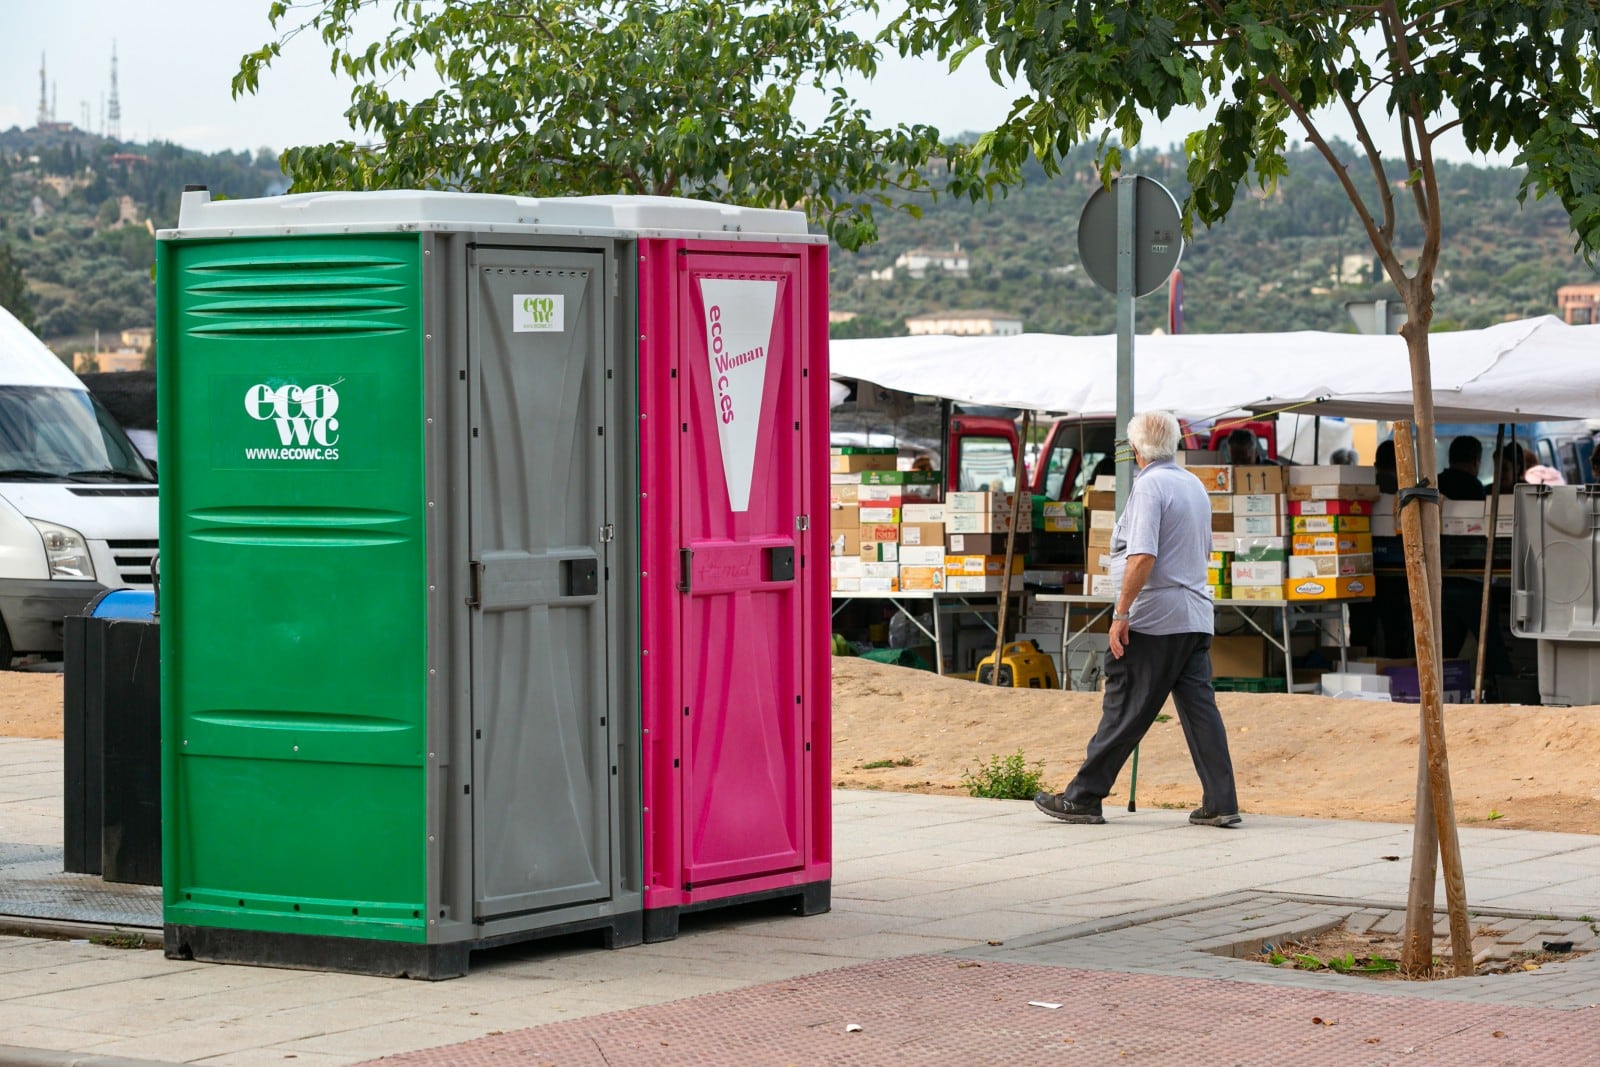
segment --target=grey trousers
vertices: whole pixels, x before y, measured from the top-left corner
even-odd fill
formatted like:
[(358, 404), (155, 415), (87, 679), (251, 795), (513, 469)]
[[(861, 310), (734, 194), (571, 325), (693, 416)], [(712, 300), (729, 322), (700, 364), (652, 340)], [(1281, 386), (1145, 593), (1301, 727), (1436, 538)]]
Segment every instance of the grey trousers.
[(1124, 764), (1153, 723), (1169, 695), (1173, 698), (1187, 745), (1203, 788), (1203, 806), (1212, 813), (1236, 813), (1239, 808), (1224, 724), (1214, 698), (1209, 653), (1212, 635), (1201, 633), (1158, 635), (1133, 632), (1121, 659), (1106, 654), (1103, 718), (1089, 744), (1083, 765), (1064, 792), (1067, 799), (1081, 803), (1099, 802), (1110, 792)]

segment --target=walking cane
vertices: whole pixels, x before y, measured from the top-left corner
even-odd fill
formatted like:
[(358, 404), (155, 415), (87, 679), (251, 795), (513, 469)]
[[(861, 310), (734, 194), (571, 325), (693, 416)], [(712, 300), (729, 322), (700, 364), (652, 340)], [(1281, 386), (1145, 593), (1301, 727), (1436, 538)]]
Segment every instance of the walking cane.
[(1129, 798), (1127, 809), (1130, 813), (1136, 811), (1136, 803), (1135, 799), (1137, 780), (1139, 746), (1136, 745), (1133, 754)]

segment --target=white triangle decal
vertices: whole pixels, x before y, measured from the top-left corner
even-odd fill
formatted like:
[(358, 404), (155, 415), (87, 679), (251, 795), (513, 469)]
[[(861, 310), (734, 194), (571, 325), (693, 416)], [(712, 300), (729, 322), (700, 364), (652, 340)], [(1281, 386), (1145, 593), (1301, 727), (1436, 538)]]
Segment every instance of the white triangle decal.
[(747, 512), (775, 312), (777, 280), (738, 280), (706, 278), (700, 281), (706, 323), (707, 353), (722, 462), (732, 512)]

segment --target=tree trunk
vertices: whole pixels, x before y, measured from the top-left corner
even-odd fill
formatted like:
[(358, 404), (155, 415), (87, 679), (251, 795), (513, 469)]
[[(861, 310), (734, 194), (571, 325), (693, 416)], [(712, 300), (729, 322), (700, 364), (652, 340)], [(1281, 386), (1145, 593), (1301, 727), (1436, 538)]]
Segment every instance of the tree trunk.
[[(1419, 746), (1412, 861), (1408, 895), (1402, 966), (1407, 973), (1419, 974), (1431, 967), (1434, 902), (1439, 843), (1429, 781), (1429, 767), (1425, 723), (1419, 710)], [(1426, 307), (1418, 297), (1423, 279), (1418, 278), (1410, 290), (1402, 289), (1409, 317), (1401, 332), (1407, 340), (1411, 369), (1418, 477), (1435, 485), (1439, 469), (1434, 433), (1434, 411), (1428, 334), (1432, 309), (1431, 285), (1426, 293)], [(1442, 589), (1439, 508), (1425, 505), (1421, 509), (1423, 561), (1427, 572), (1426, 589), (1413, 584), (1408, 588), (1413, 602), (1424, 595), (1431, 600), (1432, 640), (1428, 643), (1435, 651), (1442, 646)], [(1441, 669), (1436, 659), (1435, 678)]]

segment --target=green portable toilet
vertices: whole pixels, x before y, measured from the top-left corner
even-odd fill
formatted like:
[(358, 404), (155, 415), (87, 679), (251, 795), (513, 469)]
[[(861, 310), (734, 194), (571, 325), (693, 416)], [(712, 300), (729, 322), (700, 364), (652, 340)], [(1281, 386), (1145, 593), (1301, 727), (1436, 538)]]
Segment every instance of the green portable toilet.
[[(622, 447), (637, 401), (617, 352), (635, 318), (625, 261), (637, 237), (619, 222), (619, 198), (534, 199), (417, 192), (330, 194), (213, 202), (202, 188), (184, 192), (178, 228), (160, 234), (157, 265), (164, 592), (162, 709), (165, 939), (168, 956), (438, 978), (464, 974), (470, 950), (553, 933), (598, 929), (612, 946), (641, 939), (640, 745), (636, 538), (613, 538), (618, 527), (636, 528), (636, 449)], [(674, 200), (657, 206), (688, 226), (721, 227), (729, 209)]]

